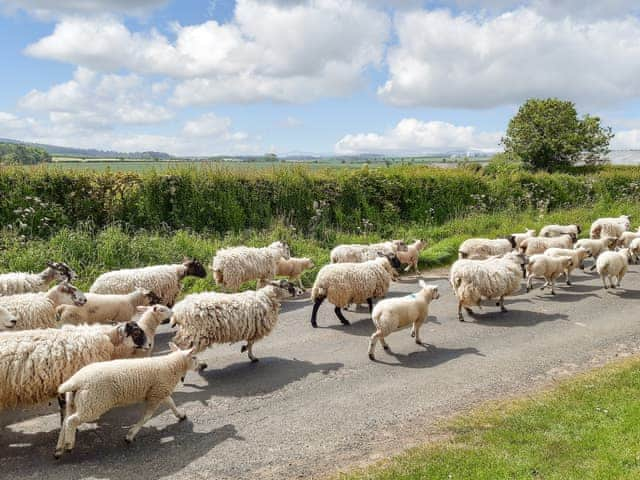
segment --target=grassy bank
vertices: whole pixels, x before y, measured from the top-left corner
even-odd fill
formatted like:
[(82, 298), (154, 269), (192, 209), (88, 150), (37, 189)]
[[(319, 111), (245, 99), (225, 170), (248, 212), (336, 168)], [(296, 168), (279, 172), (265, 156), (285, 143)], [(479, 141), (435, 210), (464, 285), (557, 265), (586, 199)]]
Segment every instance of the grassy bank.
[(640, 410), (637, 393), (640, 388), (640, 359), (636, 358), (599, 369), (562, 383), (555, 389), (524, 400), (488, 405), (474, 413), (457, 418), (444, 429), (448, 439), (408, 451), (386, 462), (361, 471), (340, 475), (339, 480), (401, 480), (472, 479), (476, 480), (521, 479), (595, 480), (640, 478), (640, 437), (637, 426)]

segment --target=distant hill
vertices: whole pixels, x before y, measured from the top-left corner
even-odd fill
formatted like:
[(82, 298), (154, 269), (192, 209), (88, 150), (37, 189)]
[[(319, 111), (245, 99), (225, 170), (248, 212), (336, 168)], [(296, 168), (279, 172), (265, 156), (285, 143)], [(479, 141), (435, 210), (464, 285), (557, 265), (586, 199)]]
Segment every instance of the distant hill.
[(167, 160), (175, 157), (167, 153), (151, 151), (139, 152), (121, 152), (105, 150), (89, 149), (75, 148), (19, 141), (11, 139), (0, 138), (0, 143), (5, 143), (26, 145), (40, 148), (44, 150), (52, 156), (70, 156), (84, 158), (114, 158), (137, 159), (156, 159)]

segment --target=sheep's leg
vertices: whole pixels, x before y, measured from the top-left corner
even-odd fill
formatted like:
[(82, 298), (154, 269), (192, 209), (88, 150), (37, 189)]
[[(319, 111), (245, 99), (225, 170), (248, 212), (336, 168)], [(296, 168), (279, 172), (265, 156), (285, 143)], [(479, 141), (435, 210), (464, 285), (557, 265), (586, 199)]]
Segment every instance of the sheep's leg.
[(568, 285), (572, 285), (570, 279), (570, 271), (567, 269), (564, 273), (564, 274), (566, 277), (566, 284)]
[(380, 339), (380, 341), (382, 345), (384, 350), (386, 351), (390, 351), (390, 348), (386, 341), (385, 337), (383, 336), (381, 336)]
[(383, 335), (381, 330), (377, 330), (370, 338), (368, 353), (370, 360), (375, 360), (374, 353), (375, 346), (378, 340), (382, 338), (382, 342), (384, 342)]
[(464, 318), (462, 314), (462, 301), (459, 301), (458, 304), (458, 320), (462, 322), (464, 322)]
[(608, 289), (608, 287), (605, 279), (605, 275), (603, 274), (601, 274), (601, 278), (603, 285), (604, 289)]
[(420, 337), (420, 329), (423, 323), (423, 321), (417, 321), (413, 323), (412, 333), (412, 337), (416, 336), (415, 337), (415, 343), (419, 345), (424, 345)]
[(144, 413), (142, 417), (129, 431), (125, 438), (126, 443), (131, 443), (141, 428), (146, 422), (150, 420), (158, 406), (160, 402), (154, 399), (152, 402), (147, 402), (146, 407)]
[(373, 306), (373, 299), (368, 297), (367, 302), (369, 309), (370, 316), (372, 316)]
[(504, 305), (504, 296), (501, 296), (498, 304), (500, 307), (501, 312), (507, 312), (507, 310)]
[(76, 439), (77, 428), (83, 423), (81, 419), (80, 420), (80, 416), (77, 412), (65, 419), (65, 433), (63, 449), (67, 451), (71, 451), (74, 448)]
[(58, 402), (60, 411), (60, 414), (61, 428), (64, 423), (66, 408), (66, 401), (65, 396), (66, 395), (62, 394), (60, 396), (59, 394), (57, 398)]
[(248, 341), (247, 344), (242, 346), (241, 348), (241, 352), (243, 352), (247, 351), (248, 355), (248, 356), (253, 363), (254, 363), (259, 361), (259, 359), (253, 355), (252, 350), (253, 345), (253, 341)]
[(61, 427), (60, 430), (58, 439), (55, 450), (54, 455), (55, 459), (60, 458), (64, 450), (64, 445), (66, 434), (67, 426), (65, 422), (63, 422)]
[(325, 299), (325, 297), (320, 297), (316, 299), (313, 307), (311, 320), (311, 324), (313, 328), (317, 328), (317, 313), (320, 306)]
[(555, 281), (555, 277), (551, 277), (550, 281), (548, 283), (550, 284), (551, 290), (551, 294), (554, 295), (555, 295), (554, 286)]
[(171, 396), (168, 396), (164, 401), (169, 407), (172, 411), (175, 416), (181, 421), (186, 420), (187, 416), (184, 412), (180, 412), (177, 408)]
[(532, 288), (533, 275), (531, 274), (529, 274), (527, 278), (526, 287), (526, 292), (528, 293)]
[(336, 315), (339, 319), (342, 324), (345, 325), (350, 325), (350, 323), (344, 316), (341, 311), (340, 307), (336, 306), (334, 309), (334, 311)]
[(304, 292), (305, 288), (301, 279), (301, 277), (298, 277), (298, 284), (300, 288), (301, 288)]

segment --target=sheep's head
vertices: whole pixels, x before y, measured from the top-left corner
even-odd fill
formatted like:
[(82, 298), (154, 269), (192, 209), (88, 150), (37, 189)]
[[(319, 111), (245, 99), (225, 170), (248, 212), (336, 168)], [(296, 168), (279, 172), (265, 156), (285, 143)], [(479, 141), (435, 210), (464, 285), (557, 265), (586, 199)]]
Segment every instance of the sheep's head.
[(289, 259), (291, 257), (291, 253), (290, 248), (287, 242), (281, 241), (276, 241), (269, 245), (269, 248), (275, 249), (279, 251), (280, 255), (285, 259)]
[(573, 244), (575, 244), (577, 241), (577, 235), (574, 233), (570, 233), (569, 235)]
[(424, 239), (416, 239), (414, 242), (414, 246), (419, 252), (427, 246), (427, 241)]
[(404, 241), (402, 240), (392, 240), (392, 243), (394, 247), (395, 251), (400, 251), (404, 252), (408, 251), (408, 247)]
[(516, 248), (517, 244), (516, 243), (516, 239), (514, 234), (507, 236), (506, 239), (510, 242), (511, 246), (511, 248)]
[(308, 258), (304, 258), (304, 268), (307, 269), (311, 269), (315, 267), (315, 265), (312, 259)]
[(606, 248), (610, 250), (612, 250), (616, 247), (618, 240), (616, 237), (603, 237), (602, 239)]
[(440, 296), (437, 285), (430, 285), (426, 284), (423, 280), (419, 280), (419, 285), (421, 289), (421, 292), (427, 299), (432, 300), (438, 299)]
[(55, 287), (57, 291), (61, 296), (59, 303), (68, 305), (71, 304), (80, 307), (86, 304), (87, 300), (83, 292), (73, 285), (67, 281), (63, 281)]
[(207, 274), (206, 270), (203, 264), (199, 260), (195, 259), (184, 259), (183, 264), (186, 268), (186, 276), (192, 276), (200, 278), (206, 278)]
[(304, 293), (301, 289), (297, 287), (292, 283), (284, 279), (274, 280), (267, 282), (266, 288), (271, 288), (279, 299), (287, 298), (291, 298), (302, 295)]
[(572, 258), (567, 256), (568, 257), (558, 257), (561, 261), (562, 264), (564, 268), (572, 267), (573, 266), (573, 262)]
[[(172, 353), (179, 352), (183, 356), (186, 364), (185, 371), (195, 371), (199, 370), (200, 364), (195, 354), (195, 347), (193, 346), (187, 349), (183, 350), (178, 347), (175, 343), (169, 341), (169, 347)], [(184, 375), (181, 379), (184, 383)]]
[(582, 233), (582, 230), (580, 225), (576, 224), (572, 225), (575, 226), (576, 230), (578, 235)]
[(77, 277), (76, 273), (64, 262), (56, 262), (48, 261), (46, 264), (48, 268), (52, 271), (53, 275), (53, 279), (57, 282), (66, 281), (70, 282), (74, 281)]
[(10, 312), (4, 307), (0, 307), (0, 329), (11, 329), (15, 327), (17, 323), (17, 318)]
[(147, 341), (147, 336), (143, 329), (134, 321), (130, 321), (125, 323), (120, 324), (117, 328), (122, 341), (125, 342), (129, 342), (133, 348), (140, 349), (148, 349), (149, 345)]
[(140, 306), (136, 307), (136, 311), (144, 317), (153, 317), (158, 324), (162, 324), (169, 323), (173, 313), (171, 309), (163, 305), (157, 305), (150, 306)]
[(502, 255), (501, 258), (511, 261), (523, 267), (528, 264), (528, 258), (525, 254), (520, 252), (513, 251)]
[(395, 253), (389, 253), (377, 252), (378, 257), (386, 259), (387, 260), (383, 264), (385, 268), (391, 275), (394, 281), (399, 277), (399, 270), (401, 267), (401, 263)]

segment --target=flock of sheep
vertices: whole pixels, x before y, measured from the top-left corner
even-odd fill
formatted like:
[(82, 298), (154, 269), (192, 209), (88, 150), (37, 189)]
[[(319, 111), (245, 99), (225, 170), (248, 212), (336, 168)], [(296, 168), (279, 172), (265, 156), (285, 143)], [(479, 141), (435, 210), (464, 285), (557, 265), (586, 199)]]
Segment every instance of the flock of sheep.
[[(262, 248), (236, 247), (218, 250), (211, 266), (215, 281), (226, 293), (208, 292), (192, 294), (176, 303), (185, 276), (206, 277), (206, 269), (197, 259), (185, 259), (182, 263), (108, 272), (97, 278), (86, 295), (71, 284), (77, 274), (65, 263), (50, 261), (41, 273), (11, 273), (0, 275), (0, 409), (25, 407), (58, 398), (62, 424), (55, 452), (56, 458), (74, 447), (77, 427), (95, 420), (114, 407), (144, 401), (145, 413), (125, 437), (129, 443), (163, 402), (181, 420), (187, 417), (175, 407), (171, 394), (187, 371), (208, 367), (194, 356), (214, 344), (243, 342), (241, 349), (254, 362), (253, 344), (275, 329), (282, 300), (302, 295), (304, 288), (300, 279), (303, 272), (315, 266), (309, 258), (292, 258), (287, 243), (277, 242)], [(504, 299), (519, 290), (524, 276), (528, 292), (534, 278), (542, 278), (554, 295), (554, 281), (564, 274), (568, 285), (574, 268), (584, 268), (584, 259), (592, 257), (605, 288), (619, 286), (630, 261), (640, 255), (640, 231), (631, 233), (629, 216), (602, 218), (593, 223), (589, 239), (578, 240), (579, 225), (548, 225), (536, 237), (533, 229), (501, 239), (468, 239), (459, 246), (459, 257), (450, 270), (450, 282), (458, 301), (458, 319), (463, 321), (462, 306), (469, 312), (483, 300), (494, 300), (505, 312)], [(373, 306), (374, 299), (384, 298), (403, 265), (418, 272), (418, 258), (426, 243), (420, 239), (409, 245), (399, 240), (367, 245), (339, 245), (330, 252), (331, 263), (320, 269), (311, 291), (312, 308), (311, 325), (317, 327), (317, 312), (325, 300), (332, 304), (339, 322), (348, 325), (342, 309), (354, 304), (368, 304), (375, 331), (370, 339), (368, 354), (373, 361), (378, 341), (387, 350), (386, 336), (411, 325), (411, 336), (421, 345), (420, 326), (426, 321), (430, 302), (440, 297), (437, 286), (419, 282), (420, 290), (404, 297), (383, 299)], [(158, 325), (169, 322), (176, 330), (169, 354), (151, 357)], [(257, 289), (236, 293), (243, 283), (256, 280)]]

